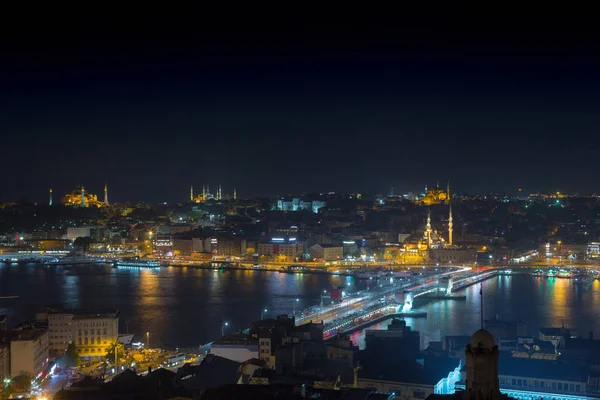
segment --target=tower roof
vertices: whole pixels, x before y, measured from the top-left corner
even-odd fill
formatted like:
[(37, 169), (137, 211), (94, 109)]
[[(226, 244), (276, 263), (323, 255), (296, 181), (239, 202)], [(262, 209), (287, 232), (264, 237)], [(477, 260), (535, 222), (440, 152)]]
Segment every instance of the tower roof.
[(476, 348), (482, 347), (488, 349), (492, 349), (495, 345), (495, 341), (493, 335), (489, 331), (484, 329), (480, 329), (474, 333), (471, 337), (470, 342), (471, 347)]

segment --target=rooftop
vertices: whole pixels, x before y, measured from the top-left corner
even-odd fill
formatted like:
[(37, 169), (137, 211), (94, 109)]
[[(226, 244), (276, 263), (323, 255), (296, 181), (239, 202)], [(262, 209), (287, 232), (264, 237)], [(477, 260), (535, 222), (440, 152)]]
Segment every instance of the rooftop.
[(498, 365), (499, 375), (518, 376), (542, 379), (559, 379), (565, 381), (587, 382), (588, 376), (587, 371), (582, 367), (572, 364), (567, 364), (556, 361), (526, 358), (515, 358), (501, 354)]
[(400, 364), (391, 364), (381, 363), (368, 365), (363, 363), (363, 370), (359, 372), (359, 379), (368, 379), (399, 382), (416, 384), (431, 385), (435, 385), (450, 372), (459, 366), (460, 359), (448, 357), (433, 357), (425, 362), (424, 366), (419, 363), (415, 362), (411, 364), (404, 363)]
[(40, 329), (34, 328), (36, 329), (24, 329), (19, 331), (15, 331), (15, 335), (12, 339), (12, 341), (31, 341), (36, 340), (40, 337), (45, 333), (47, 332), (47, 329)]
[(51, 307), (40, 310), (40, 313), (57, 314), (70, 314), (74, 316), (74, 318), (114, 318), (119, 316), (119, 313), (118, 309), (70, 309), (59, 307)]
[(258, 340), (248, 335), (240, 333), (237, 333), (229, 335), (224, 336), (214, 341), (212, 345), (232, 345), (245, 346), (258, 345)]

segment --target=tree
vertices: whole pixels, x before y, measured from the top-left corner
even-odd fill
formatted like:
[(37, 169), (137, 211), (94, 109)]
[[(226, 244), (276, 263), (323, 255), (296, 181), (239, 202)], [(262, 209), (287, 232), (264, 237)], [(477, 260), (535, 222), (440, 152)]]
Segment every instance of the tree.
[(77, 367), (79, 364), (79, 354), (77, 348), (74, 343), (70, 342), (68, 346), (65, 354), (62, 359), (63, 368)]
[(90, 237), (78, 237), (74, 240), (74, 244), (73, 244), (76, 249), (81, 251), (85, 251), (89, 250), (92, 240)]
[[(120, 359), (122, 362), (125, 356), (125, 352), (124, 345), (121, 343), (116, 342), (112, 344), (111, 344), (106, 355), (106, 359), (110, 362), (114, 364), (116, 364)], [(117, 349), (117, 355), (118, 359), (119, 360), (115, 361), (115, 346)]]
[(26, 375), (21, 375), (13, 378), (11, 384), (15, 390), (15, 391), (20, 392), (29, 392), (31, 389), (31, 382), (32, 378), (30, 375), (24, 374)]

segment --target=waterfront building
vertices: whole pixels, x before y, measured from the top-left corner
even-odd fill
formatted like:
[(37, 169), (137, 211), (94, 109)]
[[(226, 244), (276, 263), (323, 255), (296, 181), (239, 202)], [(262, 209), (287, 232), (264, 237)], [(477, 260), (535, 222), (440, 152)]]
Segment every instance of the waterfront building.
[(339, 246), (331, 244), (316, 244), (310, 248), (310, 254), (312, 259), (314, 260), (333, 261), (342, 260), (344, 255), (344, 250), (343, 246)]
[(104, 240), (106, 232), (106, 228), (102, 226), (88, 225), (87, 226), (75, 227), (67, 227), (67, 239), (71, 240), (75, 240), (79, 237), (89, 237), (95, 240)]
[(15, 332), (10, 342), (10, 369), (12, 377), (26, 375), (38, 378), (47, 365), (49, 358), (49, 334), (47, 329), (43, 328), (23, 328)]
[(429, 259), (436, 262), (445, 263), (471, 263), (476, 260), (477, 250), (473, 248), (459, 247), (448, 247), (446, 248), (433, 248), (429, 250)]
[(296, 235), (285, 236), (283, 235), (279, 235), (271, 238), (269, 242), (265, 243), (258, 243), (258, 255), (271, 258), (275, 258), (281, 261), (294, 261), (295, 259), (303, 254), (303, 245), (298, 239)]
[(75, 344), (82, 359), (100, 359), (106, 355), (110, 346), (118, 341), (118, 332), (119, 312), (115, 310), (103, 310), (99, 311), (87, 310), (53, 309), (47, 309), (37, 313), (36, 321), (47, 324), (49, 332), (49, 347), (52, 355), (58, 355), (65, 352), (70, 341)]

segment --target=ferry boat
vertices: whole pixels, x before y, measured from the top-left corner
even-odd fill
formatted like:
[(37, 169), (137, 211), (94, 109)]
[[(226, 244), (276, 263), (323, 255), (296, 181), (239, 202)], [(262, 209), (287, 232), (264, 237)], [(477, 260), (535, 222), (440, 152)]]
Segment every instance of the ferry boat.
[(558, 271), (558, 275), (556, 275), (560, 278), (571, 278), (572, 276), (571, 271), (563, 269), (562, 269)]
[(150, 268), (159, 268), (161, 264), (159, 261), (148, 259), (141, 259), (138, 257), (131, 258), (126, 258), (120, 259), (114, 262), (113, 268), (124, 267), (129, 267)]
[(554, 269), (550, 269), (544, 274), (548, 277), (556, 277), (557, 273)]
[(297, 273), (301, 274), (307, 271), (309, 269), (305, 266), (301, 265), (292, 265), (285, 267), (281, 267), (280, 272), (287, 273), (295, 274)]

